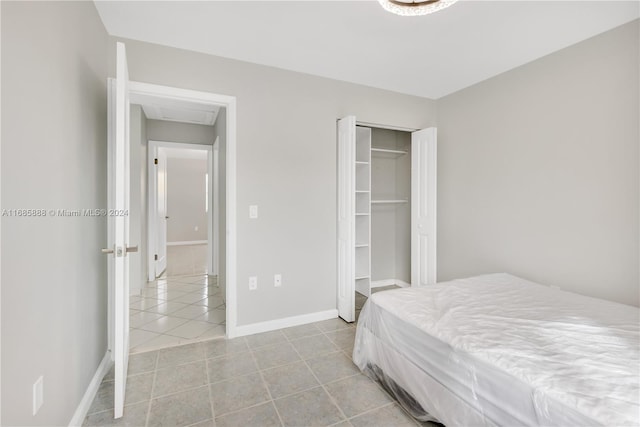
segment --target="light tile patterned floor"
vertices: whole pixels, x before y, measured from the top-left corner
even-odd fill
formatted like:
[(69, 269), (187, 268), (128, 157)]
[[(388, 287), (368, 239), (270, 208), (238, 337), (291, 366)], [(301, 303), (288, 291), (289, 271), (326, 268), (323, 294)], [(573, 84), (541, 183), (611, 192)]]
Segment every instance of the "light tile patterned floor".
[(184, 246), (169, 246), (167, 254), (167, 275), (147, 284), (139, 295), (130, 296), (130, 343), (131, 353), (136, 353), (221, 337), (225, 336), (226, 307), (215, 277), (211, 278), (206, 273), (206, 245), (186, 245)]
[(421, 425), (408, 416), (400, 407), (379, 385), (360, 373), (351, 360), (355, 331), (355, 326), (338, 319), (331, 320), (230, 340), (220, 339), (137, 354), (130, 357), (124, 418), (113, 421), (113, 373), (108, 374), (102, 383), (84, 424), (90, 426), (124, 425), (135, 426), (307, 426), (416, 426)]

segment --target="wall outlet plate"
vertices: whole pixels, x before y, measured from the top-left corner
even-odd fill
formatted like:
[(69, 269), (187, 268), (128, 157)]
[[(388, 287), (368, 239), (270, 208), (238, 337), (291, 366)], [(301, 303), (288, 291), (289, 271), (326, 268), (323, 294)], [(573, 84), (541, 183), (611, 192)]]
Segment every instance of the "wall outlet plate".
[(282, 275), (280, 274), (275, 274), (274, 277), (274, 286), (276, 287), (280, 287), (282, 284)]
[(252, 290), (256, 290), (257, 288), (257, 276), (252, 276), (250, 277), (249, 278), (249, 289)]

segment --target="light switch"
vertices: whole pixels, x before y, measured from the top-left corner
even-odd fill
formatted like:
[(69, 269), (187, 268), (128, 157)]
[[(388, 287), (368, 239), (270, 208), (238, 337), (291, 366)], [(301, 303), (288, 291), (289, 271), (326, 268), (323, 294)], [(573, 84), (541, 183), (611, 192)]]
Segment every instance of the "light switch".
[(276, 287), (280, 287), (282, 284), (282, 275), (280, 274), (275, 274), (274, 277), (274, 286)]
[(250, 219), (254, 219), (258, 218), (258, 206), (256, 205), (250, 205), (249, 208), (249, 215)]

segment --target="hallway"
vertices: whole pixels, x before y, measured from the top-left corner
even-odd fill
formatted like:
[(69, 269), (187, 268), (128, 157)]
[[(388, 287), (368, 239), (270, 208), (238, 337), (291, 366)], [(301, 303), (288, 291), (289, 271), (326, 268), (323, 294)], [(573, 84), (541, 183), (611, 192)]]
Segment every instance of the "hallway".
[(226, 307), (215, 277), (210, 278), (206, 273), (207, 245), (184, 245), (182, 246), (168, 246), (167, 251), (167, 269), (165, 275), (152, 282), (147, 283), (141, 293), (130, 297), (130, 353), (137, 353), (225, 336)]

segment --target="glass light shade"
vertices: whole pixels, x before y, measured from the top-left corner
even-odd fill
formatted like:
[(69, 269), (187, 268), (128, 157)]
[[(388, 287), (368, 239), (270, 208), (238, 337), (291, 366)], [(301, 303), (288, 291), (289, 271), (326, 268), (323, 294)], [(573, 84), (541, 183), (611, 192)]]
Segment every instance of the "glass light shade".
[(452, 5), (458, 1), (456, 0), (419, 0), (413, 1), (405, 0), (407, 1), (399, 0), (378, 0), (382, 7), (386, 10), (392, 13), (403, 16), (416, 16), (425, 15), (436, 12)]

